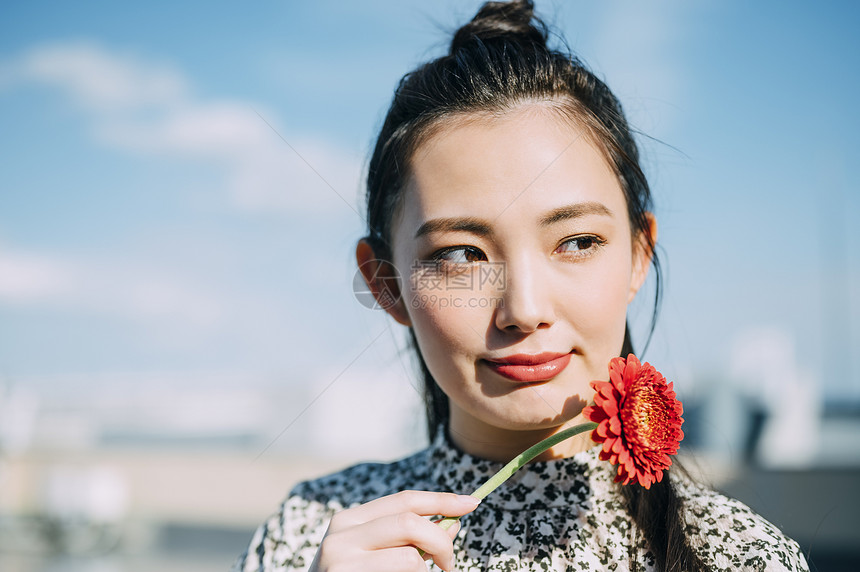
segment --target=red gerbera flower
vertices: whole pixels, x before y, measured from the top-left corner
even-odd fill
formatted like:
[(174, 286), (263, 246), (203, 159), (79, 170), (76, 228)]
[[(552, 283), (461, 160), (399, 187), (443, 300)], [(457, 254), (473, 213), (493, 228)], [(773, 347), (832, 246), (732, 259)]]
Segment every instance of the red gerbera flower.
[(627, 484), (634, 480), (647, 489), (654, 483), (662, 481), (663, 473), (672, 463), (669, 456), (676, 454), (683, 435), (681, 429), (683, 408), (670, 384), (650, 363), (641, 364), (637, 358), (631, 354), (628, 358), (613, 358), (609, 363), (610, 382), (595, 381), (591, 383), (596, 392), (594, 406), (585, 407), (584, 416), (599, 425), (591, 434), (593, 441), (604, 444), (599, 457), (619, 466), (615, 481)]

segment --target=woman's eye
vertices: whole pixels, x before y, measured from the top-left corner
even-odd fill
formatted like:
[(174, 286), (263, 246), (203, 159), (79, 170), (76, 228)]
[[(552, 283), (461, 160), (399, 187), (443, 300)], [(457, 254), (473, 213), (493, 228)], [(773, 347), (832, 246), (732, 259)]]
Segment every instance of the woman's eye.
[(605, 244), (605, 240), (593, 235), (584, 235), (571, 238), (565, 241), (557, 250), (557, 252), (566, 252), (580, 256), (589, 254)]
[(463, 247), (453, 247), (445, 249), (436, 253), (432, 257), (433, 260), (447, 264), (465, 264), (475, 262), (487, 261), (486, 255), (478, 249), (473, 247)]

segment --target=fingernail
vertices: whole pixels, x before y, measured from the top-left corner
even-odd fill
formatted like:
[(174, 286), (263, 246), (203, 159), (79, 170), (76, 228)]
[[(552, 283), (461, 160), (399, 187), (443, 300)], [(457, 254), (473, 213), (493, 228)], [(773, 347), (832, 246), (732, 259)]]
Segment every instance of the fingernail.
[(459, 501), (466, 505), (476, 507), (480, 504), (481, 500), (469, 495), (458, 495), (458, 501)]

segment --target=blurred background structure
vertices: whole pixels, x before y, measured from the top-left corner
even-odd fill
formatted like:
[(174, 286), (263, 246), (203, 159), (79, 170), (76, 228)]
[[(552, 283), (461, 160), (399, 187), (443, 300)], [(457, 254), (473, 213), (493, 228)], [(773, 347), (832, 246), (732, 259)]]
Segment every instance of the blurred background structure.
[[(0, 10), (0, 569), (5, 572), (224, 571), (296, 480), (330, 471), (357, 460), (392, 459), (420, 447), (425, 440), (415, 377), (398, 328), (353, 297), (354, 243), (363, 234), (360, 175), (398, 77), (418, 63), (444, 52), (446, 34), (473, 15), (480, 2), (219, 2), (147, 3), (130, 6), (91, 1), (4, 3)], [(686, 407), (689, 461), (701, 478), (744, 500), (800, 542), (817, 571), (860, 569), (860, 275), (860, 196), (853, 170), (860, 154), (858, 6), (845, 0), (818, 7), (804, 2), (567, 2), (538, 0), (538, 9), (618, 94), (641, 137), (647, 170), (656, 196), (667, 285), (660, 321), (645, 357), (674, 380)], [(651, 308), (646, 293), (634, 308), (638, 347), (644, 343)]]

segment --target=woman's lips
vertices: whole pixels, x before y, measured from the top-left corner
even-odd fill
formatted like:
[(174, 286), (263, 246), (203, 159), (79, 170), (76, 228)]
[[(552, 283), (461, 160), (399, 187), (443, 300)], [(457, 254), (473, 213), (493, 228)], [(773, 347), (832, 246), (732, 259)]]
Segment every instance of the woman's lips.
[(548, 352), (534, 355), (520, 354), (509, 356), (496, 360), (484, 360), (490, 369), (499, 374), (512, 380), (520, 382), (535, 382), (546, 381), (553, 378), (563, 371), (570, 361), (572, 353), (561, 354)]

